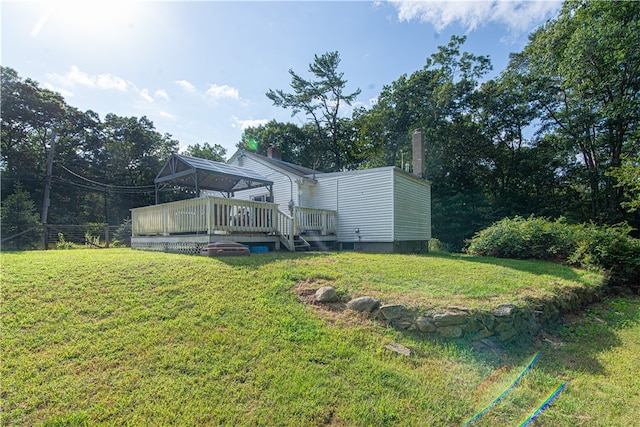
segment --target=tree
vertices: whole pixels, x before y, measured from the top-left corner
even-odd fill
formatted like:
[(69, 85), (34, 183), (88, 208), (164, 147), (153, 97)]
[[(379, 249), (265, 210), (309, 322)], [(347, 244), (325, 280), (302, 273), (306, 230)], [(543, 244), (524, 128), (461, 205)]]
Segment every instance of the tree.
[(211, 145), (206, 141), (201, 147), (199, 143), (192, 146), (188, 146), (185, 151), (185, 155), (191, 156), (218, 162), (225, 162), (226, 149), (218, 144)]
[(66, 105), (59, 94), (39, 87), (38, 83), (29, 79), (22, 79), (15, 70), (7, 67), (0, 67), (1, 88), (0, 92), (1, 112), (1, 134), (0, 141), (2, 164), (2, 193), (10, 194), (14, 184), (20, 182), (28, 193), (37, 195), (42, 188), (46, 163), (46, 147), (49, 142), (52, 130), (57, 127), (64, 121)]
[(550, 21), (533, 34), (523, 53), (527, 66), (530, 94), (543, 113), (540, 117), (547, 132), (553, 132), (564, 145), (569, 157), (568, 162), (579, 155), (581, 167), (574, 176), (576, 187), (587, 187), (590, 210), (588, 219), (613, 223), (623, 219), (620, 204), (623, 196), (621, 187), (616, 187), (615, 178), (607, 173), (610, 169), (620, 167), (623, 156), (636, 154), (640, 148), (638, 133), (640, 122), (640, 50), (640, 2), (573, 1), (565, 2), (558, 18)]
[(13, 194), (5, 198), (2, 203), (2, 208), (0, 212), (0, 217), (2, 233), (2, 238), (8, 240), (2, 244), (4, 250), (8, 248), (21, 250), (26, 246), (31, 247), (35, 247), (41, 233), (39, 217), (36, 211), (35, 205), (29, 194), (22, 188), (22, 184), (18, 182), (14, 186)]
[(267, 148), (271, 146), (280, 148), (283, 160), (292, 163), (308, 167), (313, 168), (315, 163), (314, 155), (310, 141), (312, 140), (314, 131), (306, 126), (298, 126), (293, 123), (283, 123), (272, 120), (265, 124), (245, 129), (242, 140), (237, 145), (238, 148), (252, 151), (262, 155), (267, 155)]
[(622, 206), (630, 212), (634, 212), (640, 209), (640, 154), (636, 154), (636, 156), (623, 159), (623, 162), (621, 166), (610, 171), (610, 175), (616, 178), (620, 187), (625, 187), (628, 200), (623, 202)]
[(310, 117), (315, 129), (318, 145), (314, 147), (317, 151), (330, 153), (332, 162), (332, 169), (339, 172), (345, 164), (353, 163), (356, 150), (351, 139), (346, 140), (341, 137), (345, 131), (346, 122), (340, 115), (343, 104), (350, 106), (360, 93), (360, 88), (349, 94), (344, 93), (347, 82), (343, 77), (343, 73), (337, 71), (341, 59), (336, 51), (314, 56), (314, 62), (309, 65), (309, 71), (314, 76), (314, 80), (307, 80), (300, 76), (290, 69), (292, 93), (288, 93), (281, 90), (270, 90), (265, 94), (277, 106), (284, 108), (291, 108), (293, 116), (301, 112)]
[[(172, 153), (177, 151), (179, 144), (170, 134), (161, 134), (156, 131), (153, 122), (144, 116), (140, 118), (132, 117), (120, 117), (114, 114), (107, 114), (102, 125), (102, 130), (104, 137), (104, 149), (97, 153), (94, 160), (94, 170), (100, 174), (95, 177), (100, 183), (105, 184), (104, 197), (108, 198), (109, 210), (107, 221), (120, 221), (128, 216), (131, 208), (153, 204), (155, 200), (154, 192), (152, 188), (156, 174)], [(110, 197), (115, 194), (119, 197)]]
[(487, 173), (483, 180), (483, 189), (492, 202), (495, 217), (539, 215), (571, 216), (562, 209), (566, 194), (562, 178), (567, 154), (558, 147), (553, 138), (538, 138), (533, 125), (540, 112), (530, 100), (520, 55), (512, 55), (511, 61), (507, 69), (497, 78), (484, 83), (476, 95), (477, 108), (475, 121), (482, 124), (482, 133), (492, 143), (492, 149), (486, 159), (488, 163)]
[(49, 222), (61, 224), (112, 221), (119, 222), (128, 216), (131, 208), (154, 203), (153, 181), (160, 168), (180, 144), (168, 134), (162, 135), (156, 131), (152, 122), (148, 118), (124, 117), (108, 114), (103, 122), (94, 111), (83, 112), (67, 104), (60, 94), (41, 88), (36, 81), (21, 78), (15, 70), (0, 66), (1, 88), (1, 160), (0, 165), (2, 192), (3, 197), (12, 193), (14, 183), (21, 182), (21, 188), (35, 200), (37, 210), (41, 207), (47, 161), (48, 146), (52, 131), (56, 133)]
[(376, 104), (369, 110), (357, 110), (353, 121), (358, 131), (359, 144), (374, 155), (368, 160), (371, 166), (393, 165), (403, 167), (402, 162), (411, 163), (411, 135), (416, 128), (421, 128), (425, 138), (425, 174), (432, 184), (432, 220), (434, 236), (453, 247), (461, 248), (464, 239), (492, 222), (491, 207), (484, 188), (489, 173), (493, 149), (491, 141), (483, 132), (483, 126), (474, 113), (477, 107), (476, 93), (480, 78), (492, 68), (489, 59), (483, 56), (477, 56), (461, 51), (466, 38), (454, 36), (447, 45), (439, 47), (438, 51), (428, 58), (424, 67), (410, 75), (405, 75), (383, 88)]

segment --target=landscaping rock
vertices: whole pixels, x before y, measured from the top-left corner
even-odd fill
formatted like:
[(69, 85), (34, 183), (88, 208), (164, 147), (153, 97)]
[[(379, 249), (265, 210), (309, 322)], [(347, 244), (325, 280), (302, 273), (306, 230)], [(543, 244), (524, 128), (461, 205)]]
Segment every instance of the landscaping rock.
[(364, 312), (371, 312), (380, 306), (380, 300), (374, 298), (369, 296), (365, 296), (357, 298), (352, 300), (347, 303), (347, 308), (355, 311)]
[(464, 324), (467, 318), (466, 314), (456, 313), (442, 313), (433, 315), (433, 320), (437, 327), (445, 326), (456, 325)]
[(496, 332), (499, 333), (513, 329), (514, 329), (513, 323), (511, 322), (500, 322), (492, 329)]
[(393, 344), (388, 344), (384, 346), (384, 348), (397, 353), (404, 356), (411, 356), (412, 350), (400, 344), (396, 343), (391, 343)]
[(443, 338), (459, 338), (463, 335), (463, 331), (462, 330), (459, 326), (451, 325), (452, 326), (448, 326), (438, 327), (437, 330), (439, 335)]
[(395, 320), (403, 318), (406, 314), (406, 309), (403, 305), (397, 304), (391, 305), (384, 305), (380, 307), (380, 311), (386, 320)]
[(498, 306), (498, 307), (493, 313), (494, 316), (499, 318), (500, 317), (508, 317), (512, 315), (516, 308), (514, 305), (510, 304), (502, 304)]
[(428, 333), (432, 333), (436, 332), (437, 329), (435, 324), (428, 318), (424, 317), (421, 316), (416, 319), (416, 323), (417, 327), (420, 332)]
[(471, 340), (473, 341), (480, 340), (490, 337), (495, 334), (494, 333), (494, 332), (486, 328), (482, 329), (471, 336)]
[(338, 301), (338, 296), (336, 291), (333, 287), (329, 286), (325, 286), (318, 289), (315, 294), (315, 298), (317, 302), (325, 303), (334, 302)]
[(494, 337), (485, 338), (473, 341), (471, 345), (477, 351), (483, 353), (495, 354), (496, 355), (501, 355), (505, 353), (505, 348), (503, 343)]
[(482, 316), (482, 318), (481, 323), (488, 329), (493, 329), (496, 319), (493, 315), (489, 314)]
[(415, 330), (416, 328), (415, 324), (410, 320), (404, 320), (398, 322), (394, 324), (395, 328), (399, 330)]
[(511, 340), (516, 337), (517, 333), (516, 329), (511, 328), (500, 333), (499, 332), (498, 339), (503, 342), (507, 342)]

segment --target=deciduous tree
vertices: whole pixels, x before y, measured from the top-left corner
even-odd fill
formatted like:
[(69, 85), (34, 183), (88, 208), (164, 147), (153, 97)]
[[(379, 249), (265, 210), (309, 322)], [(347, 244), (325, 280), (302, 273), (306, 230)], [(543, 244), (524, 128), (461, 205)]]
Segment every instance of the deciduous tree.
[(354, 162), (358, 150), (353, 146), (354, 140), (343, 138), (348, 121), (341, 115), (343, 106), (350, 106), (361, 92), (360, 88), (349, 94), (344, 93), (347, 81), (338, 69), (340, 62), (340, 55), (336, 51), (314, 56), (314, 62), (309, 65), (309, 72), (314, 76), (309, 81), (290, 69), (288, 73), (292, 76), (291, 85), (293, 92), (289, 93), (282, 90), (270, 90), (265, 94), (277, 106), (292, 110), (292, 117), (299, 113), (304, 113), (315, 127), (317, 146), (313, 146), (314, 150), (331, 153), (332, 169), (337, 171), (342, 169), (344, 165)]

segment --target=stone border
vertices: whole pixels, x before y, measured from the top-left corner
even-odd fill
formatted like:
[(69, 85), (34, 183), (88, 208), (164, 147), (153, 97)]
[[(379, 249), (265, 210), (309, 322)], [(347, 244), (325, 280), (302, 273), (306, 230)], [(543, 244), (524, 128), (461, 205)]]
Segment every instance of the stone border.
[[(450, 306), (438, 312), (425, 312), (419, 308), (410, 308), (400, 304), (384, 304), (378, 299), (368, 296), (355, 298), (346, 303), (346, 309), (369, 314), (373, 318), (383, 322), (398, 330), (405, 331), (415, 331), (435, 338), (450, 339), (467, 339), (479, 350), (494, 350), (503, 348), (504, 344), (512, 343), (518, 338), (532, 338), (541, 331), (545, 325), (561, 321), (564, 314), (574, 312), (602, 299), (604, 293), (604, 285), (593, 289), (579, 288), (552, 296), (539, 299), (528, 298), (523, 306), (512, 304), (502, 304), (493, 310), (488, 312), (476, 311), (461, 307)], [(314, 303), (321, 305), (338, 301), (338, 295), (333, 287), (325, 286), (316, 291)]]

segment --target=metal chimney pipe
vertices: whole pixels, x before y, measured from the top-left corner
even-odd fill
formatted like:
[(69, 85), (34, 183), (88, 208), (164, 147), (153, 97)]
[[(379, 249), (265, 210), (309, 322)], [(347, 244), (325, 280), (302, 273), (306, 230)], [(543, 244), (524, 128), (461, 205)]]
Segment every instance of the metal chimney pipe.
[(424, 136), (421, 129), (419, 128), (414, 131), (412, 138), (412, 147), (413, 169), (413, 174), (420, 178), (424, 178), (425, 172), (425, 166), (424, 157), (425, 153), (424, 142)]

